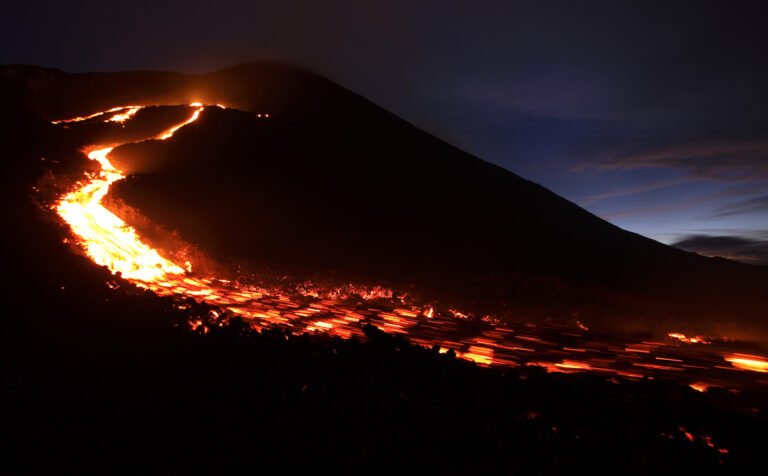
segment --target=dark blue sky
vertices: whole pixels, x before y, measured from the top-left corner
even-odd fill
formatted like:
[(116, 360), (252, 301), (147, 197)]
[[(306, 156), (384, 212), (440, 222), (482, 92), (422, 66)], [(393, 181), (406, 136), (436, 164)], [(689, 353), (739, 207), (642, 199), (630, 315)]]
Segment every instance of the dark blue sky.
[(667, 243), (679, 243), (689, 249), (768, 264), (768, 15), (762, 2), (719, 2), (449, 1), (300, 1), (296, 2), (198, 1), (172, 2), (159, 0), (123, 2), (5, 2), (0, 13), (0, 63), (39, 64), (76, 72), (145, 69), (206, 72), (240, 62), (267, 58), (289, 60), (312, 68), (459, 147), (535, 181), (620, 226)]

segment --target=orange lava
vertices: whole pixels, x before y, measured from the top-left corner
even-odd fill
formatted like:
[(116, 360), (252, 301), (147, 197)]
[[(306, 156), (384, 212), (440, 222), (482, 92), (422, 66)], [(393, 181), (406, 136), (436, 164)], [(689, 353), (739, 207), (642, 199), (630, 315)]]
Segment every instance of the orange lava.
[(666, 334), (670, 337), (678, 340), (685, 343), (698, 343), (709, 344), (710, 341), (700, 336), (693, 336), (689, 337), (681, 333), (674, 332)]
[(114, 122), (123, 123), (137, 113), (141, 108), (140, 106), (131, 106), (126, 108), (125, 112), (119, 113), (106, 120), (106, 122)]
[(731, 363), (732, 366), (739, 369), (764, 373), (768, 373), (768, 361), (765, 357), (742, 354), (729, 354), (724, 356), (725, 360)]
[[(481, 365), (531, 365), (544, 367), (548, 372), (598, 372), (607, 376), (634, 379), (661, 375), (668, 379), (682, 374), (681, 381), (702, 392), (708, 387), (698, 379), (711, 380), (709, 373), (714, 371), (734, 374), (733, 369), (768, 372), (768, 362), (762, 357), (734, 353), (725, 355), (732, 368), (721, 372), (723, 362), (720, 353), (713, 350), (705, 355), (697, 347), (685, 353), (691, 346), (671, 345), (667, 342), (617, 342), (589, 339), (587, 326), (577, 321), (577, 327), (559, 327), (542, 323), (520, 325), (521, 333), (489, 316), (480, 319), (467, 312), (412, 302), (408, 296), (380, 286), (370, 287), (351, 284), (331, 289), (318, 288), (308, 281), (293, 289), (269, 290), (257, 286), (241, 284), (194, 273), (192, 262), (176, 263), (141, 241), (135, 230), (101, 204), (111, 184), (125, 177), (110, 161), (108, 156), (114, 147), (94, 146), (88, 150), (88, 157), (101, 165), (101, 171), (59, 199), (53, 208), (69, 226), (83, 250), (95, 263), (106, 266), (114, 273), (120, 272), (124, 279), (163, 296), (182, 296), (205, 302), (244, 319), (257, 330), (277, 324), (295, 333), (323, 333), (347, 338), (363, 335), (364, 324), (371, 324), (388, 333), (407, 335), (412, 343), (432, 348), (439, 353), (454, 352), (457, 356)], [(138, 106), (121, 106), (87, 116), (53, 122), (57, 124), (95, 120), (111, 113), (116, 113), (106, 120), (121, 123), (131, 119), (142, 108)], [(183, 127), (196, 121), (206, 106), (194, 103), (188, 106), (193, 109), (188, 119), (151, 138), (166, 141)], [(688, 337), (680, 333), (669, 333), (669, 337), (687, 343), (710, 343), (701, 336)], [(189, 323), (191, 329), (204, 333), (209, 331), (206, 320), (197, 319)]]
[(200, 114), (204, 108), (200, 103), (194, 103), (189, 106), (193, 107), (197, 107), (197, 108), (190, 118), (186, 120), (186, 121), (171, 128), (157, 136), (158, 139), (163, 140), (167, 139), (173, 136), (177, 130), (197, 120)]
[(119, 106), (107, 110), (98, 112), (90, 115), (55, 121), (52, 121), (52, 124), (80, 122), (88, 120), (111, 113), (125, 110), (125, 112), (117, 114), (106, 120), (105, 122), (113, 121), (116, 122), (123, 122), (130, 118), (143, 107), (140, 106)]
[[(100, 163), (102, 169), (98, 176), (92, 178), (91, 182), (63, 197), (58, 204), (56, 209), (58, 213), (71, 227), (74, 233), (79, 237), (86, 252), (97, 264), (107, 266), (112, 272), (119, 272), (127, 279), (136, 280), (151, 288), (149, 284), (162, 282), (165, 277), (184, 275), (184, 269), (163, 258), (154, 250), (140, 241), (134, 229), (106, 209), (101, 203), (111, 184), (125, 176), (111, 164), (107, 157), (114, 147), (107, 147), (90, 151), (87, 157)], [(203, 107), (199, 107), (183, 126), (197, 119)], [(163, 134), (161, 139), (170, 138), (180, 125)]]
[(710, 386), (709, 384), (701, 382), (690, 383), (689, 385), (691, 388), (699, 392), (705, 392)]
[(116, 112), (131, 106), (118, 106), (105, 111), (98, 112), (87, 116), (83, 116), (67, 119), (55, 121), (52, 121), (52, 124), (79, 122), (89, 120), (97, 117), (103, 115), (113, 112)]
[(527, 363), (530, 365), (537, 366), (545, 368), (548, 373), (569, 373), (592, 370), (599, 370), (592, 367), (588, 364), (590, 363), (570, 360), (564, 360), (559, 363), (540, 361)]

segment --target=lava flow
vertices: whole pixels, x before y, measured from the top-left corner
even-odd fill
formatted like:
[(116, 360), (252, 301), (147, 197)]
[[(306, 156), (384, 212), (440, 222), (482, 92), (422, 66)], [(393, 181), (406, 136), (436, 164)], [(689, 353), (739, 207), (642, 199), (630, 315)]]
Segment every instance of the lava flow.
[[(550, 372), (591, 372), (628, 379), (663, 378), (679, 380), (698, 391), (719, 387), (734, 387), (745, 381), (751, 384), (768, 383), (759, 379), (768, 369), (768, 358), (741, 354), (726, 341), (672, 332), (661, 342), (639, 342), (594, 335), (580, 321), (571, 327), (536, 324), (503, 324), (491, 317), (476, 318), (466, 312), (416, 304), (384, 287), (368, 288), (350, 285), (330, 291), (317, 290), (309, 282), (293, 290), (271, 291), (192, 273), (190, 267), (172, 262), (141, 241), (135, 230), (101, 204), (111, 185), (125, 176), (111, 164), (108, 156), (114, 148), (93, 146), (87, 156), (101, 164), (101, 172), (90, 175), (88, 182), (58, 200), (55, 210), (70, 227), (87, 255), (97, 264), (106, 266), (130, 282), (159, 294), (195, 298), (249, 321), (256, 330), (278, 324), (296, 333), (321, 332), (343, 337), (362, 336), (364, 326), (369, 323), (391, 334), (405, 334), (415, 344), (431, 347), (442, 353), (450, 352), (481, 365), (538, 366)], [(132, 118), (142, 106), (122, 106), (86, 116), (54, 122), (55, 124), (97, 121), (122, 123)], [(151, 138), (157, 140), (166, 140), (199, 117), (206, 106), (196, 103), (188, 105), (193, 111), (188, 119)], [(207, 322), (190, 322), (193, 328), (205, 333)]]

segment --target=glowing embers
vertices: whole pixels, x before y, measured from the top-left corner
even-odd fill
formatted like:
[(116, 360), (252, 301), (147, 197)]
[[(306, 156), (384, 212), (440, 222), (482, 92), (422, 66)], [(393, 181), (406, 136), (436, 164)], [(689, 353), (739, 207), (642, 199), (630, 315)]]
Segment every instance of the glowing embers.
[(691, 443), (697, 442), (697, 441), (716, 451), (722, 455), (726, 455), (730, 452), (724, 448), (718, 448), (715, 444), (712, 437), (704, 434), (695, 435), (683, 426), (678, 426), (677, 429), (680, 433), (676, 434), (675, 432), (663, 433), (659, 436), (670, 438), (668, 439), (684, 439)]
[(709, 340), (703, 337), (699, 336), (687, 336), (681, 333), (674, 332), (666, 334), (671, 338), (679, 340), (681, 342), (693, 344), (696, 343), (709, 344), (710, 342)]
[(133, 107), (136, 106), (118, 106), (105, 111), (101, 111), (87, 116), (76, 117), (74, 118), (55, 121), (52, 121), (52, 124), (79, 122), (88, 120), (110, 113)]
[(563, 360), (562, 362), (558, 363), (542, 361), (530, 362), (526, 365), (533, 366), (537, 366), (545, 368), (548, 373), (552, 373), (556, 372), (563, 373), (572, 373), (581, 371), (600, 370), (592, 367), (589, 363), (580, 361), (568, 360)]
[(729, 392), (735, 394), (739, 393), (740, 390), (730, 385), (726, 379), (719, 378), (711, 380), (706, 376), (699, 380), (696, 380), (688, 384), (690, 388), (698, 392), (703, 393), (715, 389), (725, 389)]
[(55, 121), (52, 121), (52, 124), (80, 122), (89, 120), (112, 113), (118, 113), (103, 121), (105, 122), (115, 122), (122, 123), (134, 116), (143, 106), (118, 106), (105, 111), (101, 111), (90, 115)]
[(758, 356), (734, 353), (735, 354), (728, 354), (723, 356), (725, 360), (729, 362), (734, 367), (741, 370), (746, 370), (764, 373), (768, 373), (768, 362), (764, 357)]
[(123, 112), (116, 114), (105, 121), (106, 122), (114, 122), (123, 123), (137, 113), (141, 108), (140, 106), (130, 106)]
[(493, 354), (494, 356), (494, 351), (492, 348), (478, 345), (472, 345), (467, 352), (461, 355), (461, 357), (479, 364), (484, 365), (490, 365), (494, 363)]
[(402, 295), (395, 298), (393, 290), (380, 286), (369, 287), (350, 284), (328, 290), (325, 290), (317, 287), (310, 281), (306, 281), (296, 286), (296, 291), (300, 294), (307, 297), (321, 298), (331, 300), (336, 300), (357, 297), (367, 301), (372, 300), (389, 300), (396, 299), (402, 303), (405, 303), (407, 296)]

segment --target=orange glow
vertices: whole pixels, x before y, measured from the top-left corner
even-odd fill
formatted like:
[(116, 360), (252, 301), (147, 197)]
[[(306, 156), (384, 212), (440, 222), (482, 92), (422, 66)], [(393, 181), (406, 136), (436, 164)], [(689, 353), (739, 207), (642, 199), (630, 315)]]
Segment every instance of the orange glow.
[(729, 354), (724, 356), (725, 360), (731, 363), (733, 367), (743, 370), (747, 370), (764, 373), (768, 373), (768, 361), (763, 357), (751, 355), (739, 354)]
[(115, 115), (105, 121), (106, 122), (114, 122), (123, 123), (137, 113), (141, 108), (140, 106), (129, 106), (126, 111)]
[[(179, 275), (184, 273), (184, 269), (161, 257), (157, 252), (140, 241), (135, 231), (122, 220), (107, 210), (101, 203), (111, 184), (125, 176), (110, 163), (107, 157), (113, 148), (107, 147), (90, 151), (87, 157), (100, 163), (102, 169), (98, 176), (85, 186), (68, 194), (60, 200), (56, 209), (58, 213), (71, 227), (74, 233), (79, 236), (86, 252), (97, 264), (107, 266), (112, 272), (120, 272), (125, 278), (148, 282), (160, 279), (166, 275)], [(165, 133), (160, 139), (167, 139), (179, 128), (197, 119), (203, 107), (200, 107), (188, 120)]]
[(589, 370), (592, 368), (588, 363), (576, 361), (565, 360), (561, 363), (556, 365), (561, 368), (567, 369), (582, 370)]
[(121, 272), (124, 277), (145, 281), (156, 279), (167, 273), (183, 273), (183, 269), (160, 257), (156, 252), (140, 242), (136, 236), (135, 231), (101, 205), (101, 200), (106, 194), (110, 184), (124, 177), (111, 164), (106, 157), (113, 148), (110, 147), (89, 152), (88, 157), (99, 162), (102, 166), (101, 174), (85, 186), (65, 196), (57, 205), (57, 212), (72, 228), (73, 232), (79, 236), (87, 254), (98, 264), (107, 266), (114, 272)]
[(709, 344), (710, 341), (700, 336), (695, 336), (689, 337), (684, 334), (674, 332), (666, 334), (670, 337), (678, 340), (685, 343), (698, 343)]
[(466, 359), (471, 360), (479, 364), (486, 365), (491, 365), (493, 362), (493, 349), (488, 347), (475, 345), (470, 347), (467, 353), (462, 354), (462, 357)]
[(686, 438), (690, 441), (694, 441), (694, 436), (683, 427), (679, 425), (678, 430), (682, 432)]
[(134, 106), (118, 106), (105, 111), (98, 112), (87, 116), (82, 116), (64, 120), (52, 121), (52, 124), (79, 122), (95, 118), (112, 112), (116, 112)]
[(454, 309), (449, 309), (449, 311), (454, 317), (462, 319), (468, 319), (470, 316), (467, 314)]
[(705, 392), (710, 386), (711, 385), (701, 382), (694, 382), (696, 383), (691, 383), (689, 386), (693, 389), (699, 392)]
[(579, 361), (564, 360), (560, 363), (557, 363), (541, 361), (528, 363), (529, 366), (535, 366), (544, 367), (548, 373), (571, 373), (581, 371), (594, 370), (588, 363)]
[(182, 123), (173, 127), (157, 136), (158, 139), (163, 140), (167, 139), (173, 136), (176, 131), (194, 121), (197, 120), (204, 107), (198, 103), (194, 103), (190, 106), (195, 106), (198, 108), (196, 110), (189, 119)]

